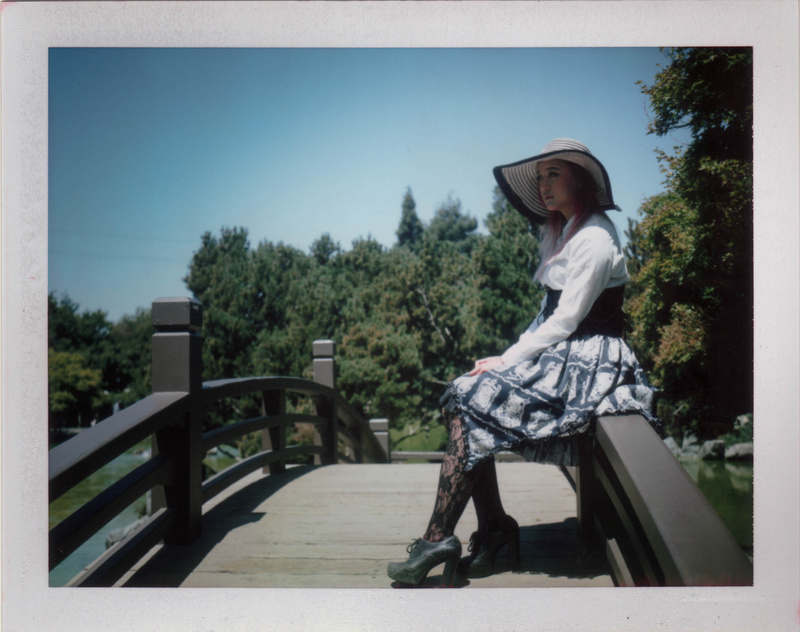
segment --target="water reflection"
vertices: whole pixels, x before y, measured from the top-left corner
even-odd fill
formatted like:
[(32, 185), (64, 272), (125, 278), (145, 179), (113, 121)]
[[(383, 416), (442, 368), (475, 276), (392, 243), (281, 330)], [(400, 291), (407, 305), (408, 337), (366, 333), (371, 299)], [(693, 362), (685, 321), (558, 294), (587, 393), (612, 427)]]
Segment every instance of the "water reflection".
[(740, 545), (748, 552), (752, 552), (753, 542), (753, 463), (737, 463), (722, 461), (705, 461), (697, 459), (682, 459), (681, 463), (720, 515)]
[[(145, 447), (137, 447), (137, 449), (122, 455), (99, 470), (49, 505), (49, 528), (55, 526), (84, 504), (106, 489), (122, 477), (149, 459), (149, 450)], [(106, 547), (106, 539), (111, 531), (130, 526), (146, 513), (146, 498), (142, 496), (109, 522), (66, 559), (49, 573), (49, 586), (63, 586), (104, 552)]]

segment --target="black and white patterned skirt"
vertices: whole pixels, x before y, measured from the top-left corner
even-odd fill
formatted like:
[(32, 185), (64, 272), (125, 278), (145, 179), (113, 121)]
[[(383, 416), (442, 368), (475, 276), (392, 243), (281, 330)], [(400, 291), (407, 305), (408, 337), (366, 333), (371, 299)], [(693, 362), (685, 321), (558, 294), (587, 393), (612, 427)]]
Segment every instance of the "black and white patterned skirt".
[(602, 335), (581, 335), (572, 337), (545, 350), (531, 360), (489, 371), (477, 376), (462, 375), (450, 384), (441, 400), (447, 422), (456, 417), (462, 418), (468, 432), (468, 469), (502, 450), (514, 451), (531, 461), (564, 465), (578, 465), (578, 436), (593, 431), (597, 417), (608, 415), (641, 414), (661, 433), (660, 424), (652, 413), (655, 390), (649, 383), (633, 352), (621, 337)]

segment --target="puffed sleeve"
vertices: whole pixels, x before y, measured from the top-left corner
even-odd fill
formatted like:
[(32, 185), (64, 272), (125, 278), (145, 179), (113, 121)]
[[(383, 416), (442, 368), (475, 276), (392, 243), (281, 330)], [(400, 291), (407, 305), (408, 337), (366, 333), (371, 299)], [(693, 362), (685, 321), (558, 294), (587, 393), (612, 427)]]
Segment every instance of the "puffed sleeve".
[(503, 353), (502, 358), (505, 364), (513, 364), (530, 359), (547, 348), (568, 338), (576, 329), (589, 312), (596, 299), (608, 286), (617, 259), (620, 255), (612, 237), (606, 230), (598, 226), (587, 226), (578, 232), (568, 243), (560, 255), (566, 257), (566, 275), (558, 306), (551, 316), (536, 327), (536, 320), (520, 337), (517, 343)]

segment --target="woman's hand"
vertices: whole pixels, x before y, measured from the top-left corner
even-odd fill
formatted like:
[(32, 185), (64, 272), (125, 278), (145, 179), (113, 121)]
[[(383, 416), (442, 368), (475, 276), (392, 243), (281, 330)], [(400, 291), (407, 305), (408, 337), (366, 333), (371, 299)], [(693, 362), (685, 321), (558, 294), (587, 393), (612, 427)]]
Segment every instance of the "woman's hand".
[(468, 374), (471, 376), (479, 375), (487, 371), (495, 369), (505, 364), (500, 356), (493, 356), (476, 361), (474, 369)]

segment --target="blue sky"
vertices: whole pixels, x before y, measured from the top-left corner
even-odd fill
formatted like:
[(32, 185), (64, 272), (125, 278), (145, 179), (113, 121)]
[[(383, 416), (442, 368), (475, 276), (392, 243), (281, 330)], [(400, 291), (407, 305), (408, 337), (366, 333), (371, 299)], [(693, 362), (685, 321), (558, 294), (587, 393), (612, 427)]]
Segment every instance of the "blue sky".
[(305, 251), (325, 232), (347, 250), (355, 238), (371, 236), (388, 248), (393, 244), (406, 188), (411, 188), (420, 218), (427, 223), (441, 204), (454, 197), (482, 224), (493, 203), (492, 167), (534, 155), (553, 137), (576, 138), (587, 144), (606, 166), (621, 214), (612, 214), (621, 233), (644, 199), (664, 189), (654, 148), (669, 150), (681, 140), (647, 135), (648, 103), (636, 81), (650, 82), (667, 59), (657, 48), (441, 49), (242, 49), (52, 48), (49, 56), (49, 291), (68, 296), (84, 310), (103, 310), (113, 322), (160, 297), (189, 295), (182, 280), (203, 233), (236, 226), (247, 228), (252, 246), (262, 241), (283, 242)]

